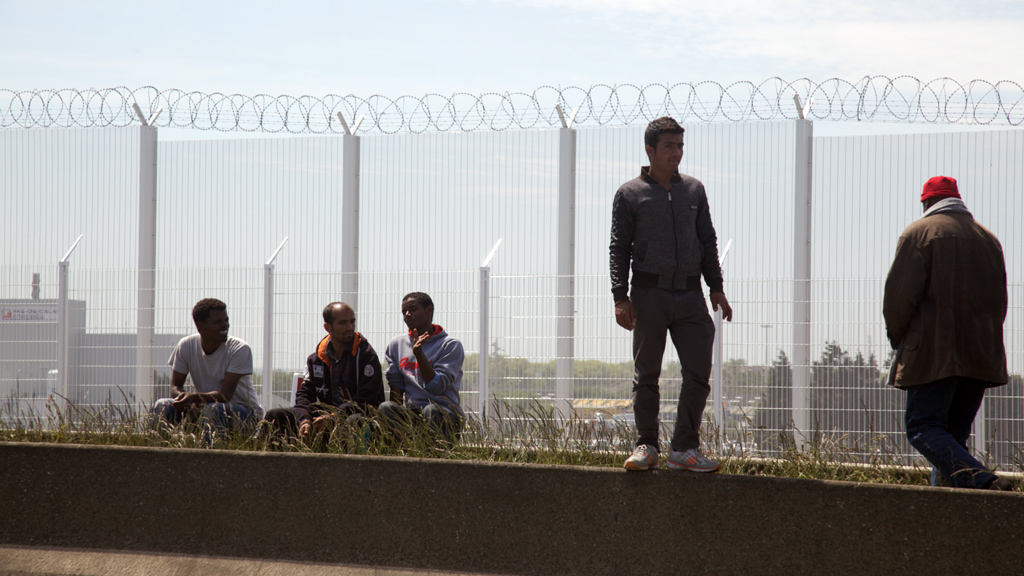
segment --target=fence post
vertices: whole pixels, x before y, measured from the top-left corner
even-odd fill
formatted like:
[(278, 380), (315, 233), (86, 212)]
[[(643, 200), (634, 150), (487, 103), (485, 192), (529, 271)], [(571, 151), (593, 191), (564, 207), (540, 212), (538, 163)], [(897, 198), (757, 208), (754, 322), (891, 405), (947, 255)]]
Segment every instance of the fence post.
[[(723, 337), (722, 330), (724, 326), (720, 309), (719, 313), (713, 312), (713, 319), (715, 328), (713, 362), (712, 399), (714, 420), (719, 430), (718, 440), (723, 443), (726, 439), (726, 434), (724, 418), (723, 393)], [(732, 244), (731, 238), (727, 243), (719, 258), (720, 267), (724, 265), (724, 262)]]
[(136, 401), (147, 407), (154, 402), (154, 388), (153, 359), (155, 315), (156, 208), (157, 194), (157, 151), (158, 145), (157, 128), (152, 124), (161, 111), (160, 109), (148, 120), (138, 105), (134, 102), (133, 107), (141, 123), (139, 145), (139, 210), (138, 233), (137, 308), (136, 370)]
[(809, 99), (806, 110), (800, 103), (799, 96), (793, 95), (800, 119), (795, 120), (794, 165), (795, 208), (794, 230), (793, 358), (792, 406), (793, 422), (796, 429), (795, 440), (802, 449), (810, 438), (812, 427), (809, 404), (810, 378), (811, 266), (812, 248), (811, 243), (812, 207), (813, 139), (813, 123), (805, 118), (811, 103)]
[(270, 404), (273, 384), (273, 281), (274, 261), (288, 239), (287, 235), (265, 264), (264, 269), (264, 298), (263, 339), (263, 367), (261, 403), (265, 411), (272, 408)]
[(481, 265), (480, 270), (479, 319), (479, 332), (478, 399), (478, 414), (482, 425), (487, 426), (487, 405), (489, 397), (489, 368), (488, 364), (489, 356), (489, 288), (490, 264), (503, 239), (499, 239)]
[(69, 258), (81, 240), (84, 235), (80, 235), (58, 263), (58, 306), (57, 329), (57, 370), (55, 388), (63, 397), (68, 398), (68, 351), (69, 346), (68, 329), (68, 284)]
[(346, 133), (342, 135), (343, 151), (342, 197), (341, 209), (342, 239), (340, 261), (342, 274), (341, 285), (341, 298), (358, 312), (359, 228), (359, 186), (360, 138), (354, 134), (364, 118), (359, 118), (351, 128), (340, 111), (337, 115)]
[(562, 126), (559, 130), (559, 180), (556, 296), (557, 300), (557, 326), (556, 330), (557, 344), (555, 410), (565, 418), (572, 416), (574, 365), (574, 315), (575, 233), (576, 132), (571, 126), (579, 109), (574, 110), (570, 118), (566, 119), (560, 105), (555, 104)]

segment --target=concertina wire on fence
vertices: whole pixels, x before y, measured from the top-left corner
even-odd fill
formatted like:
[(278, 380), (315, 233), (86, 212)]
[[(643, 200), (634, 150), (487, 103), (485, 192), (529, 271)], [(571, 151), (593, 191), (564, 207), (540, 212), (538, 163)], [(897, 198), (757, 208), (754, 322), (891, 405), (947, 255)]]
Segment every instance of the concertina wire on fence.
[(542, 86), (532, 92), (427, 94), (420, 96), (309, 96), (224, 94), (144, 87), (136, 88), (11, 90), (0, 88), (0, 127), (124, 127), (138, 121), (132, 106), (136, 102), (149, 117), (161, 110), (154, 126), (205, 130), (299, 134), (343, 133), (339, 112), (351, 123), (362, 115), (361, 133), (407, 133), (549, 128), (562, 125), (554, 106), (559, 103), (567, 115), (576, 109), (575, 126), (623, 126), (643, 123), (667, 114), (683, 122), (720, 122), (794, 119), (800, 116), (791, 96), (797, 94), (807, 106), (808, 120), (921, 122), (1019, 126), (1024, 123), (1024, 90), (1018, 82), (974, 80), (964, 83), (945, 77), (926, 82), (910, 76), (869, 76), (855, 82), (834, 78), (818, 83), (805, 78), (789, 81), (775, 77), (756, 83), (745, 81), (724, 85), (711, 81), (694, 83), (593, 85), (588, 88)]

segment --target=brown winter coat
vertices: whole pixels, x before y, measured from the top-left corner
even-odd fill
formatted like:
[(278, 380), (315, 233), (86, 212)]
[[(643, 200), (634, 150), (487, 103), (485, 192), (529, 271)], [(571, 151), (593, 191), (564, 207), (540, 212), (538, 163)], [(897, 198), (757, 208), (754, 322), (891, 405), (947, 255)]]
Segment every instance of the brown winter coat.
[(998, 385), (1005, 384), (1008, 380), (1003, 334), (1003, 325), (1007, 310), (1006, 272), (1001, 245), (996, 237), (966, 212), (946, 212), (930, 215), (909, 225), (899, 238), (893, 263), (886, 280), (883, 309), (887, 333), (894, 347), (904, 341), (894, 383), (896, 387), (903, 388), (929, 383), (952, 376), (968, 377)]

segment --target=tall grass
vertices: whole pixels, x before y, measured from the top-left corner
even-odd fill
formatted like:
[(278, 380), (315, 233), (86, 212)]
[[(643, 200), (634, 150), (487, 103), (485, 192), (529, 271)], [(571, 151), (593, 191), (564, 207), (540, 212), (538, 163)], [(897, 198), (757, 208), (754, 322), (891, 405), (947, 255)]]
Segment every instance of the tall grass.
[[(338, 424), (306, 441), (271, 430), (265, 421), (254, 430), (217, 432), (207, 420), (184, 421), (177, 426), (154, 425), (148, 409), (133, 407), (129, 403), (82, 406), (49, 402), (41, 413), (21, 413), (15, 401), (0, 402), (0, 441), (216, 449), (374, 455), (554, 465), (620, 467), (633, 449), (636, 431), (622, 420), (609, 420), (598, 426), (576, 414), (567, 419), (558, 417), (549, 406), (539, 403), (510, 405), (502, 402), (492, 413), (503, 413), (506, 418), (485, 422), (469, 417), (457, 439), (450, 441), (444, 435), (415, 420), (386, 426), (375, 412), (356, 425)], [(722, 462), (721, 472), (732, 474), (927, 486), (930, 467), (921, 459), (906, 467), (900, 455), (870, 446), (859, 450), (847, 444), (843, 435), (818, 433), (804, 446), (797, 446), (791, 433), (778, 435), (776, 457), (764, 458), (750, 447), (715, 443), (718, 431), (708, 423), (702, 431), (704, 453)], [(662, 438), (670, 438), (671, 430), (663, 423)], [(1021, 472), (1019, 457), (1015, 469), (1003, 472)], [(662, 453), (667, 455), (668, 445), (662, 445)]]

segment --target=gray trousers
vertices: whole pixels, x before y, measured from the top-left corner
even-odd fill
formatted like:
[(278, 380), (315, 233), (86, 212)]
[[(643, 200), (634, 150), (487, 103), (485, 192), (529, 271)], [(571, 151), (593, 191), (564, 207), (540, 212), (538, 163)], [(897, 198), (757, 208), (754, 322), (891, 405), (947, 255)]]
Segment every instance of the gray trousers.
[(681, 364), (682, 382), (671, 448), (678, 451), (699, 447), (699, 432), (710, 389), (709, 382), (711, 373), (713, 344), (715, 328), (701, 290), (675, 291), (633, 286), (630, 298), (636, 314), (636, 320), (633, 335), (633, 351), (635, 366), (632, 396), (638, 437), (636, 445), (649, 444), (658, 448), (660, 396), (659, 383), (666, 340), (666, 333), (670, 334)]

